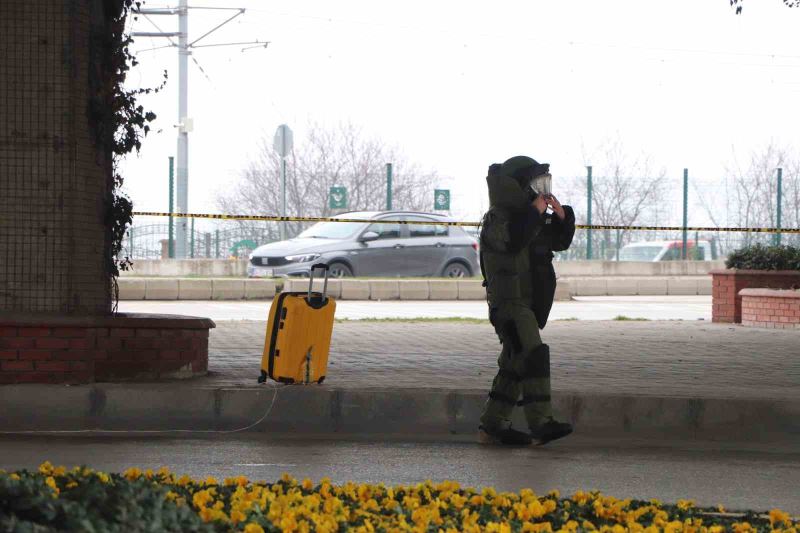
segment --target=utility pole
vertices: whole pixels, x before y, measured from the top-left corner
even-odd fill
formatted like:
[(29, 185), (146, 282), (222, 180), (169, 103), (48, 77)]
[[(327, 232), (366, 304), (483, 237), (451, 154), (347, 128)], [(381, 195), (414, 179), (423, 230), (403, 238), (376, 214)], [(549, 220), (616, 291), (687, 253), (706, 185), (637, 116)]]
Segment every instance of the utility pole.
[(168, 256), (171, 260), (175, 258), (174, 233), (174, 218), (172, 215), (174, 212), (174, 157), (169, 155), (169, 214), (170, 212), (168, 231)]
[[(782, 227), (782, 168), (777, 168), (777, 211), (776, 215), (777, 229), (780, 230)], [(781, 232), (779, 230), (774, 236), (776, 246), (781, 246)]]
[(684, 169), (683, 178), (683, 213), (682, 250), (681, 258), (685, 261), (688, 257), (687, 233), (688, 219), (688, 169)]
[(392, 163), (386, 163), (387, 189), (387, 196), (386, 207), (387, 211), (391, 211), (393, 208), (393, 167)]
[[(593, 193), (592, 180), (592, 166), (587, 166), (587, 225), (590, 226), (587, 230), (587, 259), (592, 260), (592, 231), (591, 227), (592, 223), (592, 205), (593, 201), (592, 197)], [(604, 255), (602, 259), (605, 259)]]
[[(188, 134), (193, 130), (193, 122), (188, 116), (188, 59), (192, 54), (191, 49), (204, 47), (225, 46), (254, 45), (266, 47), (270, 43), (257, 41), (199, 45), (195, 44), (245, 12), (245, 8), (213, 7), (202, 7), (188, 6), (188, 0), (179, 0), (178, 8), (158, 8), (134, 10), (135, 14), (142, 15), (157, 28), (159, 32), (132, 32), (133, 37), (166, 37), (172, 46), (178, 48), (178, 125), (176, 182), (176, 213), (188, 213), (188, 179), (189, 175), (188, 164)], [(189, 9), (204, 9), (226, 11), (236, 11), (236, 13), (195, 40), (190, 42), (188, 36), (188, 19)], [(175, 257), (184, 260), (187, 256), (187, 241), (188, 219), (180, 216), (176, 224), (175, 247)], [(164, 32), (150, 19), (148, 15), (177, 15), (179, 32)], [(173, 37), (178, 37), (178, 42), (173, 41)]]
[[(178, 52), (179, 56), (178, 109), (177, 169), (177, 183), (176, 194), (177, 212), (182, 213), (188, 213), (188, 134), (191, 129), (191, 125), (187, 117), (188, 109), (188, 57), (190, 53), (188, 49), (188, 9), (187, 0), (180, 0), (178, 9), (179, 31)], [(176, 235), (176, 256), (181, 259), (186, 258), (186, 240), (188, 219), (184, 217), (179, 217)]]

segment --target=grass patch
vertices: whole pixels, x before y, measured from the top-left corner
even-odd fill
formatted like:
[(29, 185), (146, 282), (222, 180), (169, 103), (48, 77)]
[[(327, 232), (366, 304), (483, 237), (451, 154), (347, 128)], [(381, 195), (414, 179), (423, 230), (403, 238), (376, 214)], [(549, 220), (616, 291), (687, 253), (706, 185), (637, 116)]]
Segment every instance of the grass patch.
[(641, 318), (636, 318), (628, 317), (624, 315), (617, 315), (617, 316), (612, 319), (612, 320), (617, 321), (648, 321), (651, 319)]
[(579, 318), (575, 317), (568, 317), (566, 318), (554, 319), (554, 321), (579, 321)]

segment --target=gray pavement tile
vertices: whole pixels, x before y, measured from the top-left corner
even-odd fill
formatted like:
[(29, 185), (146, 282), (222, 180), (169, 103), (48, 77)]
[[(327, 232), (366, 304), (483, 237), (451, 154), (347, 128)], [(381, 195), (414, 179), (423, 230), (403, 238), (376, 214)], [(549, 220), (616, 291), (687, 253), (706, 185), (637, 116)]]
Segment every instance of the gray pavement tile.
[[(800, 333), (789, 330), (778, 331), (693, 321), (616, 322), (552, 322), (543, 332), (543, 338), (551, 347), (553, 389), (557, 392), (711, 398), (800, 399)], [(500, 347), (491, 325), (444, 322), (343, 322), (335, 325), (327, 379), (323, 386), (348, 389), (371, 388), (424, 388), (478, 391), (487, 390), (496, 370), (496, 360)], [(209, 376), (191, 380), (185, 385), (216, 387), (256, 387), (266, 323), (253, 321), (219, 321), (210, 338)]]

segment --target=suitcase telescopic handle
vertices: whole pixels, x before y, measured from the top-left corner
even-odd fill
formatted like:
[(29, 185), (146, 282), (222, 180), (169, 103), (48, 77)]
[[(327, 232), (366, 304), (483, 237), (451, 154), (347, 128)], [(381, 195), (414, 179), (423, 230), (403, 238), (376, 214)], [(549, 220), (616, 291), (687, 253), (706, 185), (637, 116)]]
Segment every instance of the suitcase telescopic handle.
[(314, 276), (314, 271), (317, 269), (322, 269), (325, 273), (323, 290), (322, 295), (322, 301), (324, 302), (327, 298), (327, 290), (329, 274), (330, 267), (326, 264), (322, 263), (318, 263), (313, 265), (310, 270), (310, 278), (308, 296), (308, 301), (311, 302), (311, 298), (313, 286)]

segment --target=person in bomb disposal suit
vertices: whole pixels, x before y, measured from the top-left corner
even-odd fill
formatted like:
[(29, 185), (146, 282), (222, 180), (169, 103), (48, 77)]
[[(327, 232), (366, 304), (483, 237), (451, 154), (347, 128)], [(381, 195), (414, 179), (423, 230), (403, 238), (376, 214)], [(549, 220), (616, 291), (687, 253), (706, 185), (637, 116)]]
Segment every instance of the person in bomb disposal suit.
[[(551, 192), (549, 166), (526, 156), (515, 156), (503, 163), (490, 165), (487, 180), (491, 207), (484, 217), (480, 234), (482, 268), (489, 306), (489, 316), (503, 346), (498, 360), (499, 368), (480, 419), (479, 442), (513, 445), (543, 444), (570, 434), (572, 430), (571, 424), (555, 421), (551, 412), (550, 356), (549, 345), (542, 343), (539, 331), (545, 327), (553, 302), (556, 285), (555, 273), (552, 265), (553, 251), (566, 250), (571, 244), (575, 229), (575, 217), (571, 206), (561, 204)], [(529, 432), (512, 429), (510, 420), (513, 408), (518, 405), (523, 407)]]

